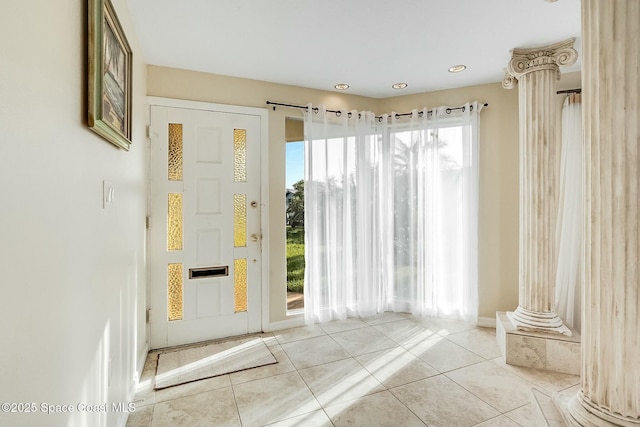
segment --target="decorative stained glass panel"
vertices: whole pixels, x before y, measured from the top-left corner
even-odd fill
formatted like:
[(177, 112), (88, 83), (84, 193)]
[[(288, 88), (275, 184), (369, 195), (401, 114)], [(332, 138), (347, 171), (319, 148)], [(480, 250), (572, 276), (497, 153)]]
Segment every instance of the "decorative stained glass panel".
[(169, 135), (168, 148), (168, 179), (174, 181), (183, 181), (183, 131), (182, 124), (170, 123), (168, 131)]
[(234, 290), (235, 308), (235, 312), (243, 312), (247, 311), (247, 259), (236, 259), (234, 262)]
[(167, 248), (169, 251), (182, 250), (183, 244), (183, 195), (180, 193), (168, 193), (168, 212), (167, 235)]
[(234, 194), (234, 247), (246, 247), (247, 231), (246, 233), (247, 225), (247, 199), (245, 194)]
[(168, 271), (167, 275), (168, 279), (168, 321), (181, 320), (183, 317), (183, 265), (180, 263), (168, 264)]
[(246, 134), (246, 130), (242, 129), (234, 129), (234, 182), (247, 182), (246, 148), (247, 139)]

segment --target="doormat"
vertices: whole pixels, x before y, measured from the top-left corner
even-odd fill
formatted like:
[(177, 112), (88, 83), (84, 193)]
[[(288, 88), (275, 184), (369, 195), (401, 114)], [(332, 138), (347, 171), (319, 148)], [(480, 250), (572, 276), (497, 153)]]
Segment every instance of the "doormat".
[(278, 363), (273, 355), (260, 337), (250, 337), (240, 339), (208, 344), (159, 354), (154, 389), (158, 390), (186, 383), (267, 365)]

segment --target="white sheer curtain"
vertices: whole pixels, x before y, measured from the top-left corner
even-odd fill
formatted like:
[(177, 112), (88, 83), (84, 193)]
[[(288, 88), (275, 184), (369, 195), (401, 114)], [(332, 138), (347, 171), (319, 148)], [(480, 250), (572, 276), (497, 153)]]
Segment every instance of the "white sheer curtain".
[(580, 94), (570, 94), (564, 102), (562, 113), (562, 144), (560, 178), (560, 190), (558, 219), (556, 229), (556, 237), (558, 244), (558, 264), (556, 278), (556, 311), (566, 324), (580, 331), (581, 301), (581, 277), (582, 255), (583, 219), (583, 155), (582, 112), (580, 98)]
[(372, 112), (341, 112), (340, 116), (326, 112), (323, 105), (314, 110), (310, 106), (305, 116), (305, 316), (308, 323), (342, 319), (348, 316), (368, 316), (388, 310), (411, 312), (418, 315), (435, 315), (475, 320), (477, 315), (478, 114), (481, 107), (474, 103), (465, 105), (463, 109), (437, 108), (431, 112), (414, 110), (409, 119), (390, 114), (377, 121)]

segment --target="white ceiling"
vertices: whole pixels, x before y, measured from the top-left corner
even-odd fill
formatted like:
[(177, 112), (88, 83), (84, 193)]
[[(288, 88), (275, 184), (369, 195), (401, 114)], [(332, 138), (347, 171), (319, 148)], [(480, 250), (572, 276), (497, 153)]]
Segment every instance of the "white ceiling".
[[(146, 63), (332, 91), (336, 83), (349, 83), (347, 93), (379, 98), (501, 81), (512, 48), (545, 45), (575, 36), (579, 62), (566, 71), (579, 71), (581, 55), (580, 22), (580, 0), (561, 0), (554, 2), (539, 0), (142, 0), (128, 0)], [(447, 68), (457, 64), (467, 64), (467, 70), (457, 74), (448, 73)], [(391, 84), (405, 81), (409, 86), (403, 90), (393, 90)]]

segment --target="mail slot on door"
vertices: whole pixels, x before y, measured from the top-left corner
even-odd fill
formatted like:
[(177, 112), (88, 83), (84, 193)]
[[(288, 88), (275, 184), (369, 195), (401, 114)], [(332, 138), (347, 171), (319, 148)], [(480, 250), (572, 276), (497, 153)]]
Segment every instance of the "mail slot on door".
[(209, 278), (227, 276), (229, 275), (229, 266), (218, 266), (216, 267), (190, 268), (189, 271), (189, 279), (194, 279)]

